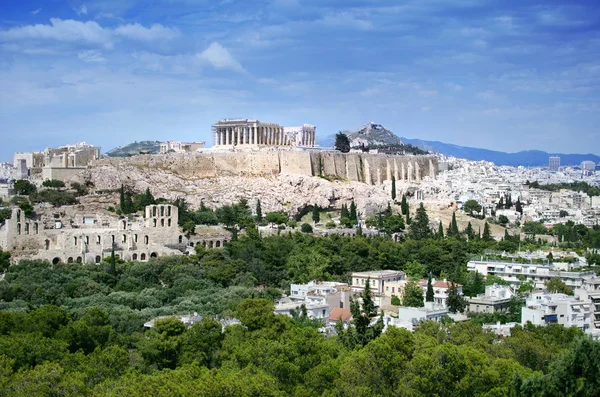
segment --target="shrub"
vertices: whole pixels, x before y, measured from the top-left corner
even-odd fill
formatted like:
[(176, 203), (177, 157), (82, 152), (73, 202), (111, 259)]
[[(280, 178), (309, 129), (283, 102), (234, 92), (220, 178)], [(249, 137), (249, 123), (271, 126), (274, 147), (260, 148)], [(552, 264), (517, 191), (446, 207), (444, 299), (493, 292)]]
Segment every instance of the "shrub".
[(301, 226), (301, 231), (304, 233), (312, 233), (313, 231), (313, 229), (311, 225), (307, 223), (303, 223)]

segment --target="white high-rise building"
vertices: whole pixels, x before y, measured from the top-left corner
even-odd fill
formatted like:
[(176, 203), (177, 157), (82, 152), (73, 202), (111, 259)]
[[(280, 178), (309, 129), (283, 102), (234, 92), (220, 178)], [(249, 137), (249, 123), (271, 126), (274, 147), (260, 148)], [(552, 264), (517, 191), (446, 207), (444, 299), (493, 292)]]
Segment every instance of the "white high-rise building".
[(553, 156), (549, 157), (549, 167), (551, 171), (558, 171), (560, 167), (560, 157), (558, 156)]

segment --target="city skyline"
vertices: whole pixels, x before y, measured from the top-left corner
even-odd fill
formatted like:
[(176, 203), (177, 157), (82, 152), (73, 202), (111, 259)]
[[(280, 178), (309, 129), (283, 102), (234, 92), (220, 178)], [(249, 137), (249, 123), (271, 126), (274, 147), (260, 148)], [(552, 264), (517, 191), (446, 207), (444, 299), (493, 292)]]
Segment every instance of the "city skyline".
[(478, 2), (470, 0), (422, 2), (373, 1), (347, 0), (342, 7), (337, 1), (293, 0), (257, 1), (153, 1), (96, 1), (32, 2), (3, 4), (0, 22), (0, 126), (4, 140), (0, 152), (0, 160), (9, 161), (14, 151), (30, 151), (84, 140), (102, 147), (104, 151), (138, 140), (212, 140), (210, 126), (218, 119), (235, 116), (248, 117), (284, 125), (316, 124), (318, 144), (338, 130), (355, 129), (374, 120), (401, 136), (511, 152), (536, 148), (553, 153), (589, 153), (598, 145), (600, 62), (600, 10), (587, 2)]

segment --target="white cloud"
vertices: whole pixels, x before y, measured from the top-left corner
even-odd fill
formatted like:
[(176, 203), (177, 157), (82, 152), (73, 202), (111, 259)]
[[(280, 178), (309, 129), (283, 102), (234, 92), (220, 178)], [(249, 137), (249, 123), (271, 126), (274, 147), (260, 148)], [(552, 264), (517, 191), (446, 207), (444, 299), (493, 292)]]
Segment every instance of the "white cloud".
[(217, 42), (213, 42), (209, 47), (202, 52), (196, 55), (199, 59), (208, 63), (216, 69), (227, 69), (238, 72), (244, 72), (242, 65), (235, 59), (227, 49)]
[(0, 32), (0, 41), (42, 40), (72, 43), (80, 43), (103, 46), (108, 48), (112, 47), (112, 43), (110, 31), (104, 29), (97, 23), (93, 21), (83, 22), (72, 20), (64, 20), (52, 18), (49, 25), (41, 24), (21, 26)]
[(143, 41), (168, 40), (176, 38), (180, 35), (180, 31), (176, 28), (172, 28), (166, 27), (160, 24), (153, 24), (149, 29), (137, 23), (133, 24), (124, 25), (117, 27), (114, 31), (114, 33), (119, 36), (135, 40)]
[(88, 51), (83, 51), (78, 53), (78, 58), (83, 61), (85, 62), (92, 63), (102, 63), (106, 61), (106, 60), (98, 50), (86, 50)]
[(447, 87), (455, 91), (462, 91), (463, 89), (464, 88), (460, 85), (452, 82), (449, 82), (445, 84), (446, 86)]
[(37, 9), (30, 12), (32, 15), (35, 15), (39, 13), (42, 9), (40, 8)]
[(479, 39), (474, 41), (473, 44), (475, 47), (483, 49), (488, 47), (488, 43), (484, 40)]
[(75, 8), (75, 12), (79, 15), (87, 15), (87, 8), (85, 4), (82, 4), (81, 6), (76, 9)]
[(319, 22), (324, 25), (332, 27), (354, 28), (360, 30), (369, 30), (373, 29), (373, 24), (369, 21), (364, 19), (360, 19), (353, 15), (344, 11), (343, 13), (331, 14), (325, 15)]
[(45, 24), (25, 25), (0, 32), (0, 42), (20, 42), (51, 41), (81, 45), (90, 47), (102, 47), (108, 49), (112, 48), (115, 41), (122, 38), (138, 41), (150, 42), (162, 40), (170, 40), (180, 36), (180, 31), (176, 28), (170, 28), (159, 24), (155, 24), (148, 28), (138, 24), (121, 25), (112, 30), (101, 26), (95, 21), (84, 22), (73, 20), (63, 20), (56, 18), (52, 18), (49, 25)]

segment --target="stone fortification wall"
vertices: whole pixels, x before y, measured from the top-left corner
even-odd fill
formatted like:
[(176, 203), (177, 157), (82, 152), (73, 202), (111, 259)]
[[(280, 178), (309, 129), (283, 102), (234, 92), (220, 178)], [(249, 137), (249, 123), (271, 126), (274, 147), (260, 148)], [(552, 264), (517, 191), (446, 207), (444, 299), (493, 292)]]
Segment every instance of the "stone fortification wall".
[(184, 177), (199, 178), (214, 178), (222, 176), (247, 176), (274, 177), (280, 174), (295, 174), (309, 176), (320, 176), (331, 179), (347, 180), (375, 185), (381, 184), (386, 180), (391, 180), (392, 176), (399, 180), (418, 182), (426, 176), (435, 177), (438, 171), (438, 160), (432, 156), (404, 156), (377, 154), (368, 154), (304, 151), (266, 151), (262, 152), (243, 152), (149, 155), (134, 156), (129, 158), (107, 158), (95, 162), (95, 166), (131, 166), (169, 171)]

